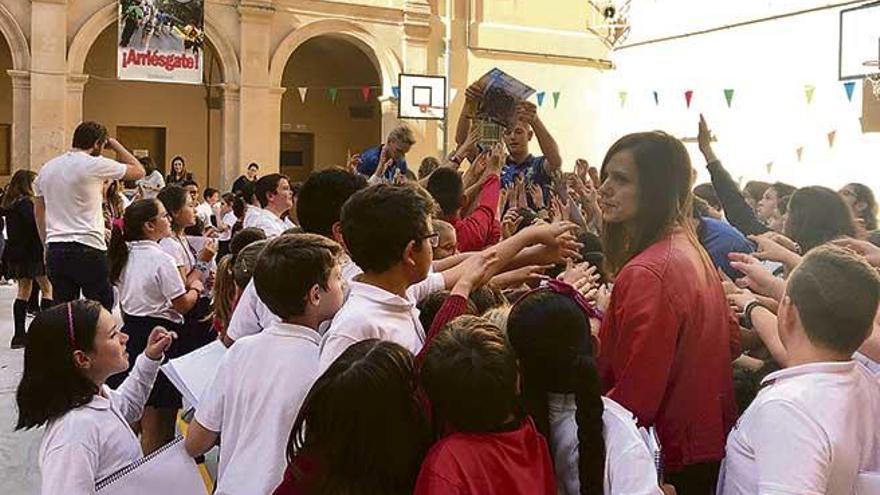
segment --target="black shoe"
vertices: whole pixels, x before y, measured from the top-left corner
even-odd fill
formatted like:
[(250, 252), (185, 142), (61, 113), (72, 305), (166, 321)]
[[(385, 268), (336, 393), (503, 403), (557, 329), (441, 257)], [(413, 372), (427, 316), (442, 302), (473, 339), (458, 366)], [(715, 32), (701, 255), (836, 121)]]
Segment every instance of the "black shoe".
[(26, 344), (26, 334), (17, 334), (19, 335), (14, 335), (11, 341), (10, 346), (11, 349), (17, 349), (24, 348)]

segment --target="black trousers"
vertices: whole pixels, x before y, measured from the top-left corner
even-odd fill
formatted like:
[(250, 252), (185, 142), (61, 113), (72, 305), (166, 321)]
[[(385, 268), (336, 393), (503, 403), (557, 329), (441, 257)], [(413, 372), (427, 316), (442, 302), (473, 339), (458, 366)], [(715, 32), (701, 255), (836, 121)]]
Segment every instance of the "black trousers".
[(53, 286), (54, 300), (57, 304), (73, 301), (79, 299), (81, 293), (84, 298), (100, 302), (108, 311), (112, 311), (113, 301), (113, 291), (109, 279), (109, 270), (106, 252), (75, 242), (48, 244), (47, 261), (47, 268), (48, 276)]
[(667, 473), (665, 482), (676, 487), (677, 495), (712, 495), (715, 493), (720, 467), (720, 462), (712, 462), (685, 466), (682, 470), (672, 473)]

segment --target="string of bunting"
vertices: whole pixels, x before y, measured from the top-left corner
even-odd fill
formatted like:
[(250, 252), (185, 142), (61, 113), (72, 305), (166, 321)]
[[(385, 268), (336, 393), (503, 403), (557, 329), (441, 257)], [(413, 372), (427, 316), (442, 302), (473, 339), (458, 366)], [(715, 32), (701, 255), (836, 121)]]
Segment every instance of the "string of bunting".
[[(817, 87), (812, 84), (805, 84), (803, 88), (805, 101), (808, 106), (811, 105), (816, 95)], [(853, 80), (841, 83), (848, 102), (852, 103), (856, 84)], [(727, 108), (732, 108), (734, 97), (736, 92), (734, 88), (724, 88), (722, 92)], [(688, 89), (683, 92), (684, 100), (686, 108), (690, 109), (695, 95), (695, 90)], [(629, 92), (626, 90), (618, 90), (618, 96), (621, 109), (626, 107), (629, 98)], [(837, 129), (832, 129), (826, 135), (829, 148), (834, 148), (837, 135)], [(795, 155), (798, 162), (802, 162), (804, 157), (805, 146), (801, 145), (795, 149)], [(655, 106), (659, 106), (661, 102), (660, 91), (656, 90), (652, 90), (651, 92)], [(771, 161), (766, 164), (765, 167), (767, 174), (771, 174), (775, 163)], [(539, 106), (544, 97), (544, 93), (538, 93)]]
[[(325, 96), (335, 104), (342, 91), (359, 91), (361, 97), (364, 102), (368, 102), (373, 96), (380, 97), (382, 90), (382, 86), (374, 85), (366, 85), (362, 86), (305, 86), (295, 87), (301, 103), (305, 103), (306, 99), (312, 90), (324, 90)], [(535, 93), (536, 102), (539, 107), (543, 107), (548, 94), (545, 90)], [(553, 91), (549, 93), (552, 100), (554, 109), (558, 108), (559, 103), (562, 95), (562, 91)], [(400, 99), (400, 86), (392, 86), (391, 89), (392, 98), (396, 100)], [(450, 102), (454, 100), (460, 91), (456, 88), (449, 88), (449, 96)]]

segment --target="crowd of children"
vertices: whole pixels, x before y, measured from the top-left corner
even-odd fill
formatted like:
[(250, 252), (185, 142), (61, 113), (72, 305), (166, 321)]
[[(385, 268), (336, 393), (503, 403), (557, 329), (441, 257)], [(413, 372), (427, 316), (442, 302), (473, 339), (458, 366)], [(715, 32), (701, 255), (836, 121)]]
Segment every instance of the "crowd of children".
[[(77, 164), (83, 176), (81, 214), (97, 212), (92, 189), (105, 179), (141, 179), (147, 172), (96, 123), (81, 124), (64, 164), (48, 165), (31, 191), (32, 175), (19, 175), (2, 203), (8, 218), (27, 217), (27, 204), (36, 204), (29, 242), (52, 253), (72, 251), (84, 236), (99, 250), (108, 228), (107, 281), (115, 290), (115, 301), (91, 302), (68, 290), (35, 318), (26, 334), (16, 315), (16, 346), (25, 343), (24, 372), (18, 391), (19, 429), (47, 426), (40, 452), (43, 493), (95, 494), (95, 483), (174, 439), (182, 397), (158, 365), (220, 339), (228, 348), (186, 428), (185, 449), (195, 459), (220, 446), (214, 494), (499, 494), (858, 494), (880, 494), (880, 323), (880, 249), (874, 245), (877, 205), (869, 188), (853, 183), (840, 190), (751, 183), (741, 190), (713, 153), (710, 127), (701, 119), (699, 143), (713, 182), (695, 187), (692, 163), (681, 140), (659, 131), (625, 135), (610, 148), (598, 169), (580, 160), (565, 174), (557, 146), (532, 105), (522, 104), (517, 127), (505, 132), (502, 144), (483, 148), (465, 118), (458, 128), (459, 147), (451, 156), (426, 162), (420, 177), (409, 178), (404, 156), (413, 142), (412, 131), (395, 130), (387, 142), (341, 166), (317, 171), (299, 185), (276, 173), (257, 178), (256, 163), (237, 181), (235, 194), (205, 189), (205, 206), (197, 207), (198, 189), (178, 156), (167, 186), (152, 168), (137, 197), (104, 226), (88, 222), (86, 232), (69, 232), (79, 221), (48, 192), (59, 165)], [(48, 286), (42, 261), (15, 258), (19, 276)], [(99, 156), (107, 142), (119, 153), (121, 164)], [(545, 156), (528, 153), (535, 134)], [(21, 283), (15, 311), (31, 290)], [(86, 299), (105, 293), (82, 287)], [(121, 325), (107, 310), (120, 311)]]

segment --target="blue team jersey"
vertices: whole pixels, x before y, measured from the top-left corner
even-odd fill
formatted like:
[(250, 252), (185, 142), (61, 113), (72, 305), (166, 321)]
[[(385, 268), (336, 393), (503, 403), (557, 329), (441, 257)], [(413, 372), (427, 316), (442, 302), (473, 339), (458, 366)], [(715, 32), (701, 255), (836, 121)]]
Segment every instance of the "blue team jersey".
[[(367, 176), (372, 176), (378, 167), (383, 144), (370, 148), (364, 151), (360, 155), (360, 163), (358, 166), (358, 172)], [(405, 174), (407, 171), (407, 164), (405, 159), (399, 159), (394, 161), (392, 165), (386, 171), (385, 178), (392, 179), (398, 169)]]

